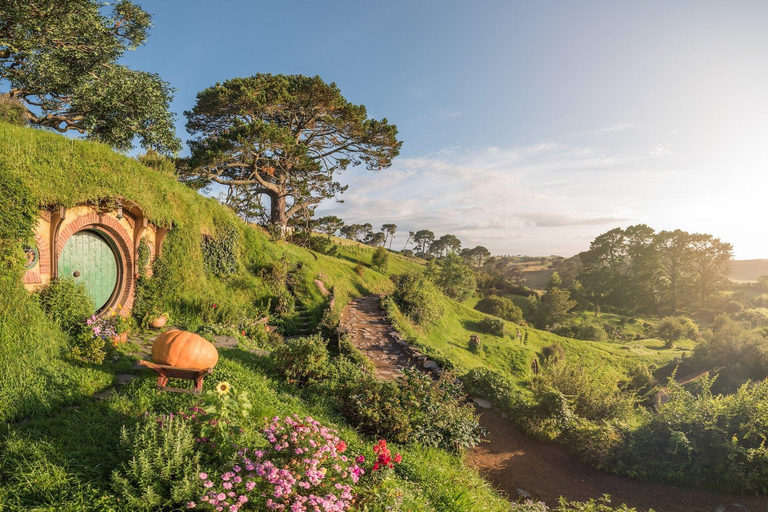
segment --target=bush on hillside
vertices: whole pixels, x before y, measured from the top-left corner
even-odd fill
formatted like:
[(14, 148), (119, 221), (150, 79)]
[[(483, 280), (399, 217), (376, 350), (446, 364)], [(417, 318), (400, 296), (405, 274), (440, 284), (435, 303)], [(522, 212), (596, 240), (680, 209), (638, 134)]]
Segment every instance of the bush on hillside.
[(21, 102), (4, 94), (0, 94), (0, 122), (4, 122), (19, 126), (29, 124), (26, 116), (26, 109)]
[(542, 355), (545, 362), (549, 364), (552, 364), (560, 362), (565, 361), (566, 357), (565, 350), (561, 345), (557, 344), (551, 344), (553, 345), (546, 346), (542, 348)]
[(592, 322), (585, 322), (575, 328), (574, 336), (578, 339), (596, 341), (604, 341), (608, 339), (608, 335), (604, 327), (600, 324)]
[(228, 224), (218, 226), (214, 235), (203, 235), (201, 249), (206, 270), (214, 275), (222, 277), (230, 276), (236, 273), (238, 269), (238, 265), (240, 248), (240, 233), (235, 225)]
[(479, 328), (484, 332), (496, 336), (503, 337), (505, 333), (505, 324), (503, 320), (496, 318), (487, 317), (482, 319), (479, 324)]
[(412, 273), (392, 276), (392, 280), (395, 285), (395, 290), (391, 296), (402, 312), (417, 324), (422, 325), (432, 322), (439, 318), (443, 311), (439, 296), (439, 292), (433, 283), (422, 274)]
[(706, 379), (699, 394), (694, 395), (672, 381), (668, 386), (668, 402), (659, 406), (656, 414), (649, 416), (638, 429), (630, 432), (630, 436), (620, 457), (624, 471), (651, 479), (664, 479), (699, 487), (708, 486), (735, 492), (748, 492), (764, 494), (768, 492), (768, 449), (765, 445), (764, 433), (768, 425), (768, 381), (743, 385), (732, 395), (715, 395), (710, 389), (714, 379)]
[(480, 300), (475, 307), (479, 311), (502, 318), (502, 319), (519, 324), (523, 321), (523, 311), (510, 299), (493, 295), (489, 295)]
[(382, 273), (385, 273), (387, 269), (389, 261), (389, 254), (385, 247), (377, 247), (374, 252), (372, 256), (372, 268)]
[(415, 442), (423, 446), (437, 447), (453, 451), (474, 446), (479, 443), (482, 431), (473, 407), (467, 404), (460, 386), (449, 372), (444, 372), (438, 381), (414, 369), (405, 369), (402, 376), (394, 381), (385, 381), (370, 375), (360, 379), (360, 374), (352, 375), (338, 388), (339, 412), (353, 424), (366, 433), (401, 443)]
[(123, 427), (120, 438), (121, 447), (125, 450), (126, 463), (112, 473), (112, 486), (117, 494), (129, 508), (142, 510), (177, 509), (198, 498), (202, 489), (202, 483), (199, 478), (201, 454), (198, 450), (191, 426), (180, 416), (148, 416), (132, 429)]
[(588, 369), (579, 364), (562, 363), (548, 365), (532, 382), (532, 389), (537, 399), (541, 400), (552, 390), (557, 391), (567, 398), (575, 414), (581, 417), (595, 421), (617, 419), (627, 419), (632, 413), (635, 402), (635, 393), (621, 391), (618, 387), (616, 381), (607, 375), (592, 368)]
[(307, 385), (325, 377), (328, 373), (329, 363), (329, 357), (325, 340), (318, 335), (287, 340), (271, 354), (275, 367), (283, 376), (287, 382), (302, 385)]
[(73, 337), (77, 337), (86, 327), (86, 320), (92, 315), (95, 308), (84, 284), (78, 283), (71, 279), (55, 279), (38, 292), (38, 299), (41, 306), (51, 319), (59, 325), (61, 329)]
[(735, 300), (730, 300), (725, 306), (725, 312), (734, 315), (740, 313), (745, 307), (739, 302)]
[(467, 393), (478, 396), (490, 401), (499, 408), (510, 413), (526, 408), (525, 401), (521, 393), (516, 387), (513, 381), (501, 373), (485, 368), (480, 367), (471, 370), (462, 377), (462, 382)]
[(698, 326), (689, 318), (681, 316), (670, 316), (662, 319), (658, 325), (656, 332), (657, 336), (665, 341), (665, 347), (672, 348), (673, 342), (683, 339), (696, 339), (699, 335)]
[(768, 293), (763, 293), (754, 297), (749, 300), (749, 304), (751, 307), (762, 308), (768, 308)]
[(768, 308), (751, 308), (743, 311), (736, 316), (737, 319), (741, 321), (747, 322), (754, 328), (768, 326)]

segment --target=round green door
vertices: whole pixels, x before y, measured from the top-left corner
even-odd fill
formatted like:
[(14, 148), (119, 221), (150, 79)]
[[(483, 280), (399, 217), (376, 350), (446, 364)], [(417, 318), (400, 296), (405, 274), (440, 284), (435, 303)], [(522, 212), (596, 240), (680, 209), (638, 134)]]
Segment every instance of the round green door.
[(60, 278), (69, 278), (84, 284), (94, 303), (96, 310), (101, 309), (109, 300), (117, 286), (118, 278), (118, 265), (114, 251), (106, 239), (96, 232), (87, 230), (78, 232), (71, 236), (66, 243), (58, 260), (58, 274)]

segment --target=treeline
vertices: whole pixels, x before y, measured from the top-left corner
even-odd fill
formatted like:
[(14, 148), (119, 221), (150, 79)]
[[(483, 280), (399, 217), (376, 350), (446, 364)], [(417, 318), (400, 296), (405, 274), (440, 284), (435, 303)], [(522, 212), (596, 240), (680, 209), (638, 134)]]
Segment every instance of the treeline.
[(597, 308), (607, 305), (626, 311), (656, 314), (675, 314), (682, 310), (721, 310), (723, 298), (720, 293), (728, 283), (727, 277), (733, 255), (733, 246), (709, 234), (690, 233), (680, 230), (656, 232), (647, 225), (641, 224), (622, 229), (618, 227), (600, 235), (593, 240), (589, 250), (579, 254), (578, 259), (582, 267), (575, 278), (579, 284), (569, 283), (578, 297), (587, 300)]

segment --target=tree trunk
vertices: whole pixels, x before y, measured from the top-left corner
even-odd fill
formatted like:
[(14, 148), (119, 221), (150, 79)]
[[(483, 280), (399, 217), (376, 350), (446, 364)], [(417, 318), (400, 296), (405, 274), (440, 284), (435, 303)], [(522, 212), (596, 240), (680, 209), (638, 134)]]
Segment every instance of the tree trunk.
[(284, 237), (288, 221), (286, 206), (286, 197), (281, 195), (270, 196), (271, 210), (270, 219), (273, 224), (280, 227)]

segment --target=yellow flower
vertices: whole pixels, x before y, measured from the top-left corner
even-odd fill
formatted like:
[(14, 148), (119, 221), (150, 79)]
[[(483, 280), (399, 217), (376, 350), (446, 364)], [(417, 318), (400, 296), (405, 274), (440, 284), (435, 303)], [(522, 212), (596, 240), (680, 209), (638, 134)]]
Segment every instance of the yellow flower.
[(219, 382), (216, 386), (216, 391), (221, 395), (223, 395), (229, 393), (231, 386), (228, 382), (224, 381), (223, 382)]

